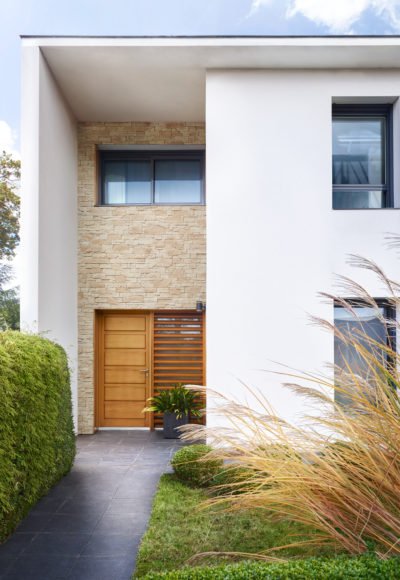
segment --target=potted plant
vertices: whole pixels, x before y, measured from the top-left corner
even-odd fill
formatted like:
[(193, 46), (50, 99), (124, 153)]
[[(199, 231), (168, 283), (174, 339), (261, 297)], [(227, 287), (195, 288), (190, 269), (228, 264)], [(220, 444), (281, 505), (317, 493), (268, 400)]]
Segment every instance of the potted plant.
[(189, 423), (189, 417), (201, 417), (200, 405), (197, 399), (198, 393), (181, 385), (177, 385), (169, 389), (160, 390), (158, 394), (148, 400), (148, 405), (143, 412), (154, 412), (163, 414), (164, 438), (173, 439), (179, 438), (179, 433), (178, 428)]

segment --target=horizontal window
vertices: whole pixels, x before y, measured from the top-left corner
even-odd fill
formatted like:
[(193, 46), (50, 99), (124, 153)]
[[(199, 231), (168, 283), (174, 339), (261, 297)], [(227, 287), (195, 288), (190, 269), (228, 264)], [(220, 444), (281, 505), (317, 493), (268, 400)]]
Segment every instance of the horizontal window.
[(101, 156), (101, 203), (105, 205), (156, 204), (204, 204), (204, 152), (103, 152)]
[(391, 107), (381, 105), (377, 106), (369, 106), (361, 105), (345, 106), (335, 105), (333, 109), (332, 154), (333, 203), (333, 209), (374, 209), (388, 207), (392, 207), (391, 174)]

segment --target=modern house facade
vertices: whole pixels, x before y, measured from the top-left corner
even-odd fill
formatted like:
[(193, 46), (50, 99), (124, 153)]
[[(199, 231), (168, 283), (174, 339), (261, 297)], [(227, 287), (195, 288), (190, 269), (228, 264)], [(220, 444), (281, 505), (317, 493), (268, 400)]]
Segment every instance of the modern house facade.
[[(335, 273), (356, 277), (377, 298), (385, 300), (381, 284), (365, 271), (353, 272), (347, 256), (355, 253), (373, 259), (396, 280), (398, 259), (385, 243), (387, 233), (400, 233), (400, 38), (72, 38), (24, 37), (22, 41), (22, 252), (24, 264), (21, 294), (22, 327), (49, 335), (63, 345), (70, 356), (76, 425), (79, 433), (92, 433), (95, 428), (153, 427), (159, 421), (142, 414), (145, 399), (161, 387), (177, 382), (204, 384), (234, 398), (248, 398), (241, 381), (261, 390), (280, 414), (293, 419), (302, 411), (301, 404), (281, 387), (281, 377), (266, 372), (275, 360), (302, 370), (330, 372), (324, 365), (335, 362), (334, 338), (309, 324), (308, 314), (342, 323), (343, 314), (317, 292), (335, 292)], [(212, 425), (221, 420), (210, 412), (207, 421)]]

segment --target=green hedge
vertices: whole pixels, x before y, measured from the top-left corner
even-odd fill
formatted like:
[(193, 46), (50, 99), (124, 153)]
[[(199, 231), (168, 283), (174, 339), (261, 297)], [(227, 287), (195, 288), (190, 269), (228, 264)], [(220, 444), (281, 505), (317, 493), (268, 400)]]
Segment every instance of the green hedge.
[(323, 579), (328, 580), (394, 580), (400, 578), (400, 559), (379, 560), (372, 556), (363, 556), (355, 558), (343, 557), (300, 560), (293, 560), (285, 563), (271, 564), (256, 562), (250, 562), (212, 567), (208, 566), (189, 568), (163, 573), (150, 573), (145, 576), (144, 580), (154, 580), (159, 579), (172, 580), (295, 580)]
[(73, 428), (68, 365), (65, 352), (60, 346), (46, 339), (13, 331), (0, 332), (0, 540), (4, 539), (35, 503), (44, 494), (71, 468), (75, 453), (75, 438)]
[(194, 444), (183, 447), (175, 453), (171, 461), (172, 466), (176, 475), (180, 481), (193, 486), (205, 487), (214, 484), (214, 478), (222, 471), (223, 463), (221, 459), (204, 459), (205, 456), (212, 451), (212, 447), (205, 444)]

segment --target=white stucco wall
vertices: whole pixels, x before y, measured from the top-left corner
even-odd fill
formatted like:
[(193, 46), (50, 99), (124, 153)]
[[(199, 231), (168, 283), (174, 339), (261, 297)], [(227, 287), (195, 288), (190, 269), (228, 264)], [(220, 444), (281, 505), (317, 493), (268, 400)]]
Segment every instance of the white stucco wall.
[(69, 110), (38, 47), (22, 47), (22, 186), (21, 251), (23, 260), (21, 287), (21, 326), (28, 330), (41, 333), (61, 344), (69, 356), (75, 420), (77, 390), (76, 373), (77, 351), (77, 144), (75, 119)]
[[(385, 247), (384, 235), (389, 232), (400, 232), (400, 209), (332, 211), (331, 174), (331, 104), (334, 97), (395, 97), (400, 95), (400, 72), (394, 71), (209, 71), (207, 75), (206, 109), (207, 183), (207, 385), (241, 400), (246, 394), (238, 378), (263, 391), (279, 414), (293, 420), (303, 411), (300, 401), (281, 386), (282, 378), (258, 369), (277, 369), (271, 361), (277, 361), (305, 371), (326, 371), (325, 362), (333, 363), (333, 337), (309, 324), (308, 313), (332, 320), (333, 306), (318, 299), (317, 292), (333, 290), (334, 272), (351, 276), (369, 287), (375, 296), (382, 297), (382, 287), (366, 273), (352, 270), (346, 262), (348, 253), (356, 253), (375, 260), (395, 279), (400, 279), (397, 255)], [(395, 116), (395, 143), (400, 137), (397, 110)], [(212, 425), (218, 420), (211, 415), (207, 422)]]
[[(278, 361), (307, 371), (322, 370), (333, 358), (333, 338), (308, 324), (307, 313), (332, 319), (333, 306), (320, 301), (317, 292), (332, 290), (334, 272), (350, 275), (368, 284), (373, 294), (382, 297), (382, 288), (364, 272), (350, 270), (345, 258), (351, 252), (375, 259), (395, 279), (400, 278), (397, 256), (385, 247), (384, 234), (400, 231), (400, 209), (333, 211), (331, 188), (331, 99), (395, 99), (400, 96), (400, 72), (395, 70), (260, 70), (215, 70), (206, 72), (207, 211), (207, 385), (242, 399), (245, 392), (238, 378), (263, 391), (279, 413), (291, 419), (302, 410), (299, 401), (281, 387), (281, 378), (259, 370), (277, 368), (269, 361)], [(22, 246), (21, 317), (24, 328), (45, 333), (65, 346), (73, 369), (72, 386), (76, 406), (77, 311), (77, 223), (76, 124), (43, 58), (37, 41), (25, 41), (22, 51)], [(254, 61), (240, 60), (238, 50), (229, 46), (223, 61), (203, 55), (198, 62), (191, 57), (190, 65), (203, 75), (205, 66), (267, 66), (288, 66), (289, 60), (300, 67), (293, 52), (281, 63), (282, 48), (276, 47), (276, 62), (262, 57), (258, 46), (254, 48)], [(47, 54), (77, 112), (85, 92), (78, 82), (70, 84), (69, 79), (85, 78), (87, 65), (68, 60), (75, 51)], [(366, 66), (366, 54), (374, 63), (383, 50), (348, 50), (339, 62), (321, 61), (324, 52), (318, 46), (301, 52), (310, 66), (341, 66), (348, 56)], [(395, 194), (400, 197), (400, 106), (395, 104)], [(150, 83), (149, 121), (165, 112), (163, 98)], [(96, 92), (100, 103), (95, 121), (107, 121), (108, 97)], [(126, 119), (134, 121), (138, 111), (133, 107)], [(397, 48), (385, 66), (397, 60)], [(121, 65), (121, 84), (128, 76)], [(107, 59), (99, 58), (100, 73)], [(385, 43), (397, 43), (396, 39), (385, 39)], [(165, 82), (174, 77), (166, 75)]]

